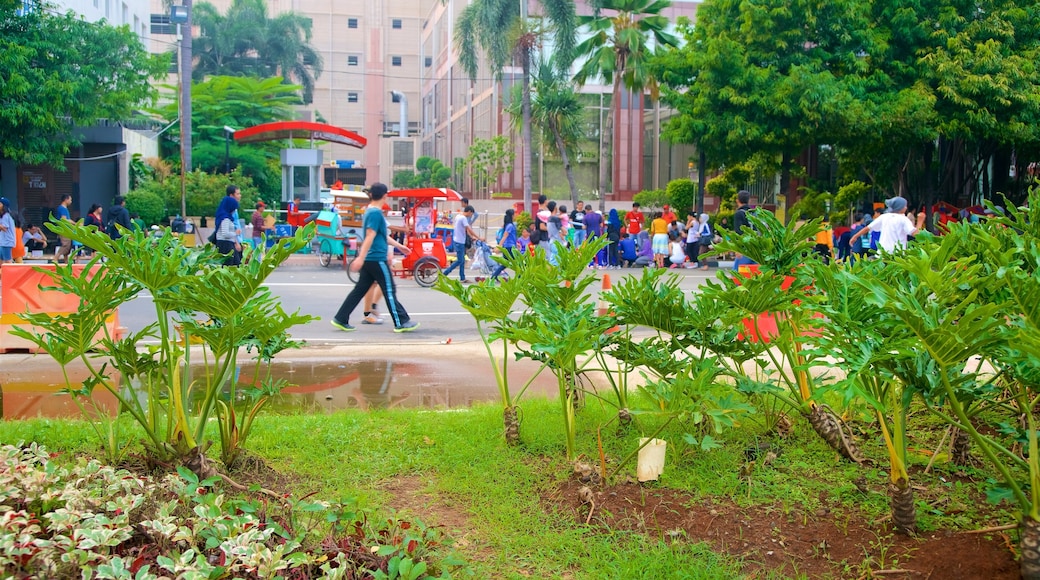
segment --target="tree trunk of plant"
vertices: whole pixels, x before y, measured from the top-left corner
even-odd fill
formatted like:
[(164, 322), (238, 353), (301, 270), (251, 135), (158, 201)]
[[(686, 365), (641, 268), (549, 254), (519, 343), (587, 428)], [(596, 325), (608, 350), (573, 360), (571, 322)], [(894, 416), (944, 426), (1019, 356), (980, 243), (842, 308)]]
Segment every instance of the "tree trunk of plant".
[(507, 445), (514, 446), (520, 444), (518, 410), (517, 406), (504, 407), (504, 417), (505, 437)]
[[(522, 174), (523, 192), (523, 200), (525, 211), (532, 213), (532, 117), (530, 71), (531, 67), (531, 49), (524, 47), (521, 52), (522, 68), (522, 154), (523, 170)], [(543, 184), (540, 189), (545, 189)]]
[(967, 466), (971, 464), (971, 440), (967, 432), (956, 427), (951, 427), (952, 432), (951, 459), (955, 465), (963, 466)]
[(846, 433), (842, 421), (824, 405), (816, 405), (809, 414), (808, 418), (815, 431), (834, 449), (847, 459), (860, 464), (863, 460), (855, 444)]
[(566, 176), (570, 187), (572, 207), (576, 208), (579, 198), (578, 191), (566, 147), (558, 126), (554, 123), (550, 123), (550, 127), (552, 132), (564, 166)]
[(1024, 514), (1020, 529), (1020, 569), (1023, 580), (1040, 580), (1040, 522)]
[(632, 422), (632, 416), (631, 411), (627, 408), (622, 408), (618, 410), (618, 422), (617, 433), (619, 436), (627, 433), (631, 426)]
[(916, 534), (916, 513), (913, 490), (906, 478), (900, 478), (898, 482), (889, 484), (889, 491), (893, 522), (898, 532), (912, 536)]

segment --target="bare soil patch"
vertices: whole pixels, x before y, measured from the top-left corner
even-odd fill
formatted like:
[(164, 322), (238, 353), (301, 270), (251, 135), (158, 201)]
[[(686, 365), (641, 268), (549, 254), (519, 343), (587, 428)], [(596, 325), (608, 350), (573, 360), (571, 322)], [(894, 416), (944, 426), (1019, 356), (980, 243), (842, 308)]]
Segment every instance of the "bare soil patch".
[(491, 551), (479, 539), (474, 531), (468, 514), (463, 506), (459, 506), (448, 496), (441, 494), (432, 494), (425, 491), (427, 484), (422, 478), (415, 476), (402, 476), (387, 481), (380, 485), (381, 489), (389, 494), (387, 505), (401, 514), (414, 515), (424, 523), (441, 529), (457, 548), (465, 552), (470, 560), (485, 561), (491, 558)]
[[(962, 579), (1013, 580), (1020, 577), (1018, 564), (1011, 550), (1012, 540), (1005, 532), (978, 534), (938, 531), (911, 538), (894, 532), (887, 523), (876, 524), (854, 515), (832, 513), (825, 510), (810, 514), (786, 510), (778, 504), (744, 508), (726, 500), (702, 501), (684, 492), (631, 483), (593, 489), (595, 505), (589, 524), (603, 529), (639, 531), (666, 541), (689, 542), (706, 542), (719, 552), (743, 559), (745, 573), (752, 578), (766, 570), (792, 575), (800, 573), (812, 578)], [(544, 499), (550, 508), (573, 516), (577, 522), (584, 523), (589, 516), (589, 506), (580, 502), (578, 490), (585, 484), (568, 480), (553, 494)]]

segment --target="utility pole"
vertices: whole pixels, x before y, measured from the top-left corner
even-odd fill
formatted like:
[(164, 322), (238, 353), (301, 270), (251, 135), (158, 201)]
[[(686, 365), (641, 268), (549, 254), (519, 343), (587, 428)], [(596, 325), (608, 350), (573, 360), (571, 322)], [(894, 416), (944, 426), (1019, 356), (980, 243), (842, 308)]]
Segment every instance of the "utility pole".
[(179, 55), (180, 109), (181, 134), (180, 139), (181, 180), (181, 217), (186, 216), (186, 173), (190, 171), (192, 139), (191, 128), (192, 108), (191, 104), (192, 52), (192, 0), (183, 0), (183, 5), (175, 5), (170, 7), (170, 20), (178, 25), (178, 30), (180, 38)]

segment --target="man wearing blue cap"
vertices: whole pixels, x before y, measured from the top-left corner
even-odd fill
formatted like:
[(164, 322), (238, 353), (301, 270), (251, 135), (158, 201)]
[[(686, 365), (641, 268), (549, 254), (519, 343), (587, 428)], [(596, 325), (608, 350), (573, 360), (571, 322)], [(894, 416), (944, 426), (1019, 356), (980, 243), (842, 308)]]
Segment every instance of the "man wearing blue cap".
[(894, 252), (897, 248), (906, 248), (908, 237), (914, 235), (923, 228), (926, 216), (924, 211), (918, 213), (916, 226), (906, 215), (907, 200), (901, 196), (897, 196), (886, 201), (888, 211), (872, 221), (869, 225), (859, 229), (850, 240), (850, 244), (854, 244), (857, 238), (867, 232), (880, 232), (878, 243), (879, 248), (888, 253)]

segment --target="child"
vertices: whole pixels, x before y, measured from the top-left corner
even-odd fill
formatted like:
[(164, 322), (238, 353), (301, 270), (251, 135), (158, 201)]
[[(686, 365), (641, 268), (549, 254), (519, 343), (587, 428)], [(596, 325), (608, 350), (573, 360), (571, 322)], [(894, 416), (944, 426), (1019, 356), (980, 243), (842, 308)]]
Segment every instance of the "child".
[(520, 237), (517, 241), (517, 245), (521, 252), (526, 251), (530, 245), (531, 241), (531, 232), (530, 228), (523, 228), (520, 233)]
[(622, 232), (619, 246), (621, 257), (621, 263), (623, 267), (631, 267), (634, 265), (637, 258), (637, 253), (635, 241), (627, 232)]

